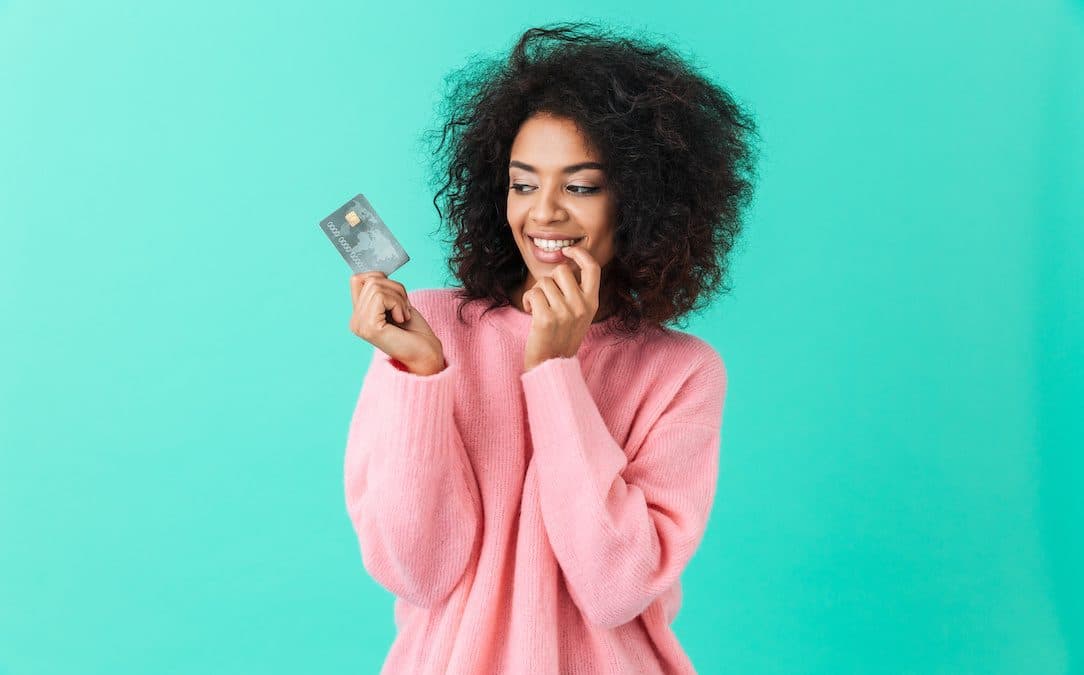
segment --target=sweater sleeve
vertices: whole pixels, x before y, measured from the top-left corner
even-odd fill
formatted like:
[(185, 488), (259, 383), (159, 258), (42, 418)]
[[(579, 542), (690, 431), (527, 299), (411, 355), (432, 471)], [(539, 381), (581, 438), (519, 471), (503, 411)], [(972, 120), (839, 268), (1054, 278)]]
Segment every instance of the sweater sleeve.
[(441, 372), (422, 376), (396, 367), (393, 359), (376, 349), (361, 389), (349, 427), (344, 466), (345, 497), (348, 513), (356, 532), (365, 569), (380, 584), (398, 596), (420, 607), (432, 607), (445, 600), (464, 575), (481, 528), (480, 505), (477, 483), (453, 415), (453, 398), (459, 364), (450, 361)]
[(578, 357), (549, 359), (521, 374), (536, 462), (543, 522), (572, 597), (588, 621), (600, 627), (614, 628), (634, 619), (677, 581), (702, 539), (715, 495), (726, 375), (722, 359), (712, 350), (714, 357), (703, 360), (684, 376), (675, 396), (646, 435), (630, 463), (624, 449), (614, 440), (585, 382)]

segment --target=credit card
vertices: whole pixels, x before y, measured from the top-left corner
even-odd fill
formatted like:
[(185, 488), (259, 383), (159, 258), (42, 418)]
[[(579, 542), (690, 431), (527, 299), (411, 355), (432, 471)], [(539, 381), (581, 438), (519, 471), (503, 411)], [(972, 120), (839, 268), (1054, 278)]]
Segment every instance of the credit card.
[(350, 267), (354, 273), (379, 270), (389, 275), (411, 259), (363, 194), (360, 193), (320, 221), (320, 227)]

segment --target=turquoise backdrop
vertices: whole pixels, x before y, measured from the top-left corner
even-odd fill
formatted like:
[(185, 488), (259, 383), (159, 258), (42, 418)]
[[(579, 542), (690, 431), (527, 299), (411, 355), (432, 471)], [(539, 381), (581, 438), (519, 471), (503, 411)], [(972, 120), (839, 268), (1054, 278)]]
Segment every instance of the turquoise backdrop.
[(731, 272), (734, 289), (685, 328), (716, 346), (729, 368), (718, 493), (708, 533), (684, 576), (685, 598), (675, 629), (701, 673), (957, 673), (1055, 674), (1084, 672), (1084, 78), (1084, 6), (1079, 1), (951, 2), (599, 2), (496, 3), (348, 2), (268, 3), (0, 0), (0, 674), (376, 673), (394, 636), (392, 597), (366, 574), (342, 498), (342, 459), (348, 420), (373, 348), (349, 332), (348, 268), (318, 229), (317, 221), (359, 191), (367, 193), (413, 259), (393, 276), (409, 288), (449, 286), (422, 144), (447, 74), (476, 56), (504, 52), (526, 27), (566, 19), (597, 20), (664, 39), (729, 89), (758, 119), (763, 140), (758, 194)]

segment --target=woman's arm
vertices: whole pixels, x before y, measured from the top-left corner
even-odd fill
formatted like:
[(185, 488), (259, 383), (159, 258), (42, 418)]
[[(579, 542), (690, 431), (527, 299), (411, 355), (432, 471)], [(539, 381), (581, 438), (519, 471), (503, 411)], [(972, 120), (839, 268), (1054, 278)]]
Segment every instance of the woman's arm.
[(612, 628), (631, 621), (677, 581), (702, 539), (715, 494), (726, 378), (724, 363), (712, 349), (713, 357), (705, 358), (686, 374), (675, 398), (646, 435), (631, 463), (610, 433), (585, 382), (578, 357), (549, 359), (522, 375), (538, 477), (543, 521), (572, 597), (586, 618), (599, 627)]
[(453, 401), (458, 364), (453, 362), (437, 373), (422, 375), (399, 369), (388, 356), (376, 350), (362, 386), (349, 428), (344, 466), (345, 494), (348, 513), (356, 531), (365, 569), (383, 586), (396, 595), (420, 607), (431, 607), (446, 599), (464, 574), (481, 529), (481, 505), (476, 480), (453, 416)]

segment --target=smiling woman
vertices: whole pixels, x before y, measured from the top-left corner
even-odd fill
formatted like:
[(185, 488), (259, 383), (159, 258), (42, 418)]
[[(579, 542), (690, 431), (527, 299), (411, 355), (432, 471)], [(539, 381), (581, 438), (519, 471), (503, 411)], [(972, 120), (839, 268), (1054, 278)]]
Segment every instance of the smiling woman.
[[(595, 159), (598, 155), (572, 120), (544, 113), (531, 115), (521, 126), (512, 144), (509, 166), (509, 189), (506, 212), (509, 228), (527, 268), (526, 277), (522, 285), (513, 291), (511, 303), (524, 312), (523, 295), (535, 287), (539, 278), (552, 275), (554, 265), (569, 265), (579, 279), (579, 267), (562, 253), (560, 244), (582, 246), (603, 269), (612, 258), (617, 205), (613, 193), (605, 187), (604, 165)], [(604, 309), (594, 318), (596, 322), (606, 318), (608, 309)], [(518, 158), (529, 158), (532, 164)]]
[[(722, 357), (704, 339), (661, 325), (687, 313), (718, 282), (739, 226), (739, 208), (749, 196), (750, 123), (722, 89), (706, 81), (665, 48), (585, 30), (582, 24), (527, 30), (505, 61), (490, 64), (446, 101), (451, 115), (434, 156), (447, 177), (433, 203), (443, 198), (454, 241), (449, 265), (463, 287), (412, 290), (381, 276), (366, 280), (358, 306), (374, 318), (360, 334), (402, 356), (375, 353), (351, 419), (344, 467), (346, 500), (367, 571), (396, 597), (397, 636), (384, 662), (384, 673), (670, 673), (696, 672), (670, 626), (683, 598), (680, 577), (704, 535), (717, 481), (726, 372)], [(384, 310), (402, 307), (404, 320), (384, 321)]]
[(433, 202), (449, 231), (452, 249), (448, 262), (452, 274), (463, 283), (460, 301), (485, 300), (492, 309), (509, 305), (522, 309), (522, 296), (563, 261), (554, 255), (540, 255), (525, 236), (587, 236), (581, 245), (602, 267), (600, 317), (617, 316), (615, 328), (630, 337), (643, 325), (678, 323), (728, 290), (729, 254), (741, 232), (744, 209), (751, 203), (755, 173), (756, 124), (724, 88), (706, 79), (667, 46), (623, 36), (583, 23), (527, 30), (507, 58), (480, 62), (450, 78), (452, 86), (442, 105), (448, 119), (433, 139), (431, 180), (439, 187)]

